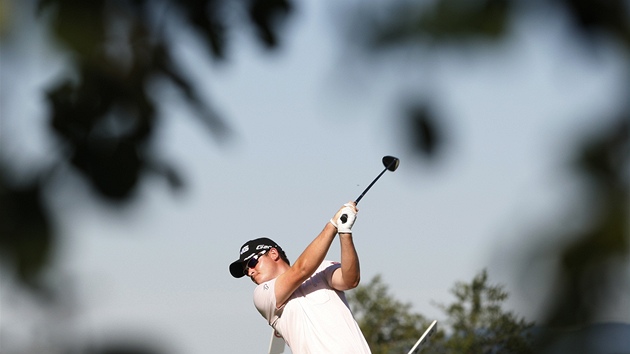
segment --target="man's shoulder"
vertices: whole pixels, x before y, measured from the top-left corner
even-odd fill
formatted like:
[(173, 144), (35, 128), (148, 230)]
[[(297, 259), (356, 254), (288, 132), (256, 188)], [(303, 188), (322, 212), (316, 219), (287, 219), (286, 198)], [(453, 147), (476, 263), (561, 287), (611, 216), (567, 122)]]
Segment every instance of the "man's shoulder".
[(255, 287), (253, 297), (257, 308), (263, 304), (267, 302), (273, 300), (275, 303), (275, 278), (266, 282), (260, 284)]
[(275, 278), (257, 285), (254, 291), (255, 293), (257, 292), (264, 291), (268, 291), (274, 288), (275, 284), (277, 278)]

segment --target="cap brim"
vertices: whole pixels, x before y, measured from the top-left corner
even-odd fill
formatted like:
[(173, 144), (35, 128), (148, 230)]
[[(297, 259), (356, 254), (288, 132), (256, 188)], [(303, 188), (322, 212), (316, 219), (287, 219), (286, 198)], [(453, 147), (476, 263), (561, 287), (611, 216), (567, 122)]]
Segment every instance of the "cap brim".
[(245, 275), (243, 271), (243, 262), (239, 260), (237, 260), (230, 264), (230, 265), (229, 269), (232, 276), (236, 278), (240, 278), (244, 276)]

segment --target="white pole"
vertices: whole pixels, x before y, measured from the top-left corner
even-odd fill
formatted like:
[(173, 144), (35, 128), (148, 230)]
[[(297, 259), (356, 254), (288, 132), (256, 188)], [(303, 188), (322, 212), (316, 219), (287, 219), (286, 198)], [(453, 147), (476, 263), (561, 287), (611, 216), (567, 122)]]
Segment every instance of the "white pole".
[(432, 336), (437, 329), (437, 320), (434, 320), (430, 325), (428, 328), (418, 340), (407, 354), (412, 354), (419, 346), (424, 344), (428, 339), (431, 335)]
[(284, 352), (285, 346), (285, 342), (283, 338), (278, 334), (277, 335), (275, 329), (273, 329), (269, 346), (269, 354), (280, 354)]

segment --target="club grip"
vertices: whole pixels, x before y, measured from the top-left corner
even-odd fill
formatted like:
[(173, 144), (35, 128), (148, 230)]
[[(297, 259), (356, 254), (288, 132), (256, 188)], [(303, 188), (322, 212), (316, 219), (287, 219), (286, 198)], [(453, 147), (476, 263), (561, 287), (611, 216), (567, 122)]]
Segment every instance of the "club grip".
[[(347, 214), (342, 214), (340, 218), (341, 222), (345, 224), (347, 221)], [(357, 198), (354, 203), (355, 203), (355, 207), (357, 205), (363, 196), (363, 194)]]

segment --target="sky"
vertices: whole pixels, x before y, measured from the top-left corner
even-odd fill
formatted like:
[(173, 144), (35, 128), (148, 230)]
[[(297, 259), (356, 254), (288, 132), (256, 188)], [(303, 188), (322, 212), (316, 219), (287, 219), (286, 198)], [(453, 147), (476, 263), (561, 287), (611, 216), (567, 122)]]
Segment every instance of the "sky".
[[(407, 56), (394, 58), (395, 66), (349, 59), (346, 46), (331, 20), (335, 2), (308, 0), (297, 6), (279, 52), (267, 53), (247, 35), (239, 36), (229, 61), (221, 65), (201, 61), (201, 52), (193, 39), (181, 38), (180, 57), (192, 70), (203, 93), (235, 131), (228, 142), (214, 141), (173, 92), (167, 91), (164, 124), (160, 127), (158, 153), (177, 167), (187, 184), (183, 193), (172, 193), (163, 179), (149, 176), (130, 206), (112, 208), (90, 199), (91, 193), (80, 178), (58, 185), (53, 205), (63, 239), (57, 254), (68, 306), (54, 316), (56, 331), (97, 342), (120, 336), (138, 335), (159, 343), (174, 353), (266, 353), (271, 330), (252, 305), (253, 282), (230, 277), (228, 267), (245, 241), (265, 236), (277, 241), (293, 261), (344, 202), (354, 200), (382, 169), (381, 156), (392, 155), (402, 159), (397, 172), (387, 172), (361, 201), (354, 232), (364, 283), (379, 273), (394, 297), (430, 319), (446, 319), (436, 303), (447, 304), (454, 300), (449, 291), (457, 281), (469, 281), (484, 268), (493, 284), (503, 284), (510, 295), (506, 308), (535, 321), (548, 288), (523, 286), (517, 272), (525, 261), (523, 256), (567, 211), (563, 204), (579, 187), (567, 170), (568, 160), (579, 139), (598, 129), (597, 112), (613, 112), (623, 98), (613, 94), (627, 75), (610, 46), (597, 55), (584, 55), (584, 48), (567, 41), (566, 22), (541, 17), (518, 20), (508, 43), (495, 47), (457, 52), (447, 49), (419, 59)], [(400, 96), (413, 92), (431, 97), (442, 115), (447, 144), (435, 162), (412, 155), (400, 126)], [(40, 318), (33, 304), (5, 285), (0, 290), (3, 318), (15, 322), (9, 346), (29, 339)], [(53, 75), (42, 57), (22, 64), (32, 68), (33, 78), (16, 84), (16, 95), (32, 93)], [(601, 320), (629, 321), (629, 300), (619, 299)], [(45, 138), (35, 135), (26, 151), (29, 159), (40, 159), (47, 154)], [(6, 130), (30, 135), (37, 118), (4, 124)], [(339, 260), (339, 244), (334, 242), (327, 259)], [(44, 110), (32, 103), (25, 108), (31, 117)], [(532, 267), (537, 273), (525, 276), (545, 277), (540, 268)], [(5, 101), (8, 111), (19, 109)], [(12, 148), (27, 143), (13, 141)]]

